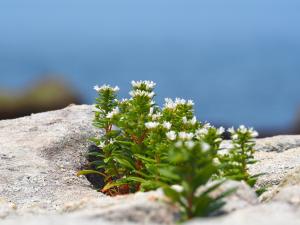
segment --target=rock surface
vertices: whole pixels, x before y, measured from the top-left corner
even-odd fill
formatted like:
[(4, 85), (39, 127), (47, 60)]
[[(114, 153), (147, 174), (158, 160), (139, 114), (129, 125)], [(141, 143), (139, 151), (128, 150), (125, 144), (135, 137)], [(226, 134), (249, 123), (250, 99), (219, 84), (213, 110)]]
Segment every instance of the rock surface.
[[(108, 224), (174, 224), (178, 215), (177, 209), (166, 204), (160, 191), (141, 193), (111, 198), (95, 191), (86, 179), (76, 177), (76, 173), (84, 162), (84, 155), (89, 144), (87, 138), (101, 134), (92, 127), (93, 111), (93, 106), (81, 105), (83, 106), (71, 106), (61, 110), (37, 114), (17, 119), (0, 121), (0, 224), (23, 224), (27, 225), (42, 224)], [(279, 136), (275, 137), (257, 140), (257, 147), (258, 151), (254, 157), (260, 161), (251, 167), (251, 173), (266, 173), (258, 179), (258, 187), (268, 187), (268, 191), (258, 199), (247, 185), (240, 183), (229, 182), (220, 188), (228, 188), (237, 185), (238, 189), (237, 193), (227, 199), (228, 204), (224, 208), (226, 215), (207, 219), (199, 219), (189, 222), (189, 224), (250, 224), (300, 224), (300, 190), (300, 136)]]

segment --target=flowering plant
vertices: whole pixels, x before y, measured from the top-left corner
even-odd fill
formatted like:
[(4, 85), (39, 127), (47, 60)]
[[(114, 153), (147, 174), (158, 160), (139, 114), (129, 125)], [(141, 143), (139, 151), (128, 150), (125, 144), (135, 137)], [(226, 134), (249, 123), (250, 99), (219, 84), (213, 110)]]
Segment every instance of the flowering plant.
[[(254, 150), (255, 143), (254, 138), (258, 136), (258, 133), (252, 128), (246, 128), (243, 124), (236, 130), (233, 128), (229, 128), (228, 130), (231, 136), (231, 141), (229, 149), (227, 153), (219, 155), (219, 159), (223, 166), (221, 170), (219, 170), (220, 176), (235, 180), (240, 181), (244, 180), (249, 186), (253, 187), (256, 183), (257, 179), (261, 174), (250, 175), (248, 166), (257, 162), (254, 158), (255, 148)], [(256, 190), (258, 194), (264, 191), (264, 188)]]
[[(246, 164), (252, 163), (252, 156), (244, 160), (244, 153), (253, 154), (254, 143), (249, 138), (255, 136), (255, 131), (251, 129), (232, 131), (232, 138), (233, 146), (228, 155), (222, 157), (218, 154), (224, 131), (222, 127), (218, 129), (207, 123), (200, 123), (194, 114), (194, 101), (177, 98), (173, 100), (166, 97), (164, 107), (159, 107), (154, 100), (155, 95), (154, 90), (156, 84), (151, 81), (132, 81), (132, 89), (129, 93), (131, 97), (127, 99), (117, 100), (118, 87), (112, 87), (106, 84), (101, 87), (95, 86), (98, 96), (96, 100), (94, 125), (103, 130), (105, 134), (91, 140), (99, 147), (99, 151), (90, 153), (98, 159), (92, 162), (94, 170), (82, 170), (77, 175), (83, 175), (96, 172), (104, 177), (105, 185), (100, 191), (112, 195), (125, 194), (141, 190), (146, 191), (162, 187), (167, 196), (180, 207), (184, 219), (196, 216), (206, 216), (219, 209), (223, 204), (222, 200), (229, 193), (222, 193), (218, 196), (213, 197), (209, 194), (221, 185), (224, 177), (241, 180), (246, 180), (249, 184), (252, 178), (247, 172)], [(214, 178), (222, 178), (206, 190), (199, 194), (197, 190), (205, 185)], [(231, 169), (244, 174), (244, 176), (238, 176), (232, 175)], [(234, 168), (229, 166), (235, 161), (243, 166)], [(172, 185), (181, 185), (181, 190), (175, 190)]]

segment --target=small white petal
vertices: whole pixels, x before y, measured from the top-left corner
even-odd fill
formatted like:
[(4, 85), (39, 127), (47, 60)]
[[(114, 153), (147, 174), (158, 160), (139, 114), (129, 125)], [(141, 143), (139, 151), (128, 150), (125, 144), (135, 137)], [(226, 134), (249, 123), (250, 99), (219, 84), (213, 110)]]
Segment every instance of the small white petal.
[(181, 141), (179, 141), (175, 143), (175, 147), (179, 148), (183, 146), (183, 142)]
[(166, 137), (170, 140), (174, 141), (175, 140), (177, 136), (175, 131), (170, 131), (166, 133)]
[(221, 127), (217, 129), (217, 133), (218, 135), (222, 135), (225, 131), (226, 130), (222, 127)]
[(146, 123), (145, 124), (146, 128), (151, 129), (155, 128), (160, 124), (157, 122), (148, 122)]
[(185, 145), (188, 149), (192, 149), (195, 145), (196, 144), (192, 141), (187, 141), (186, 143), (185, 141)]
[(168, 131), (171, 127), (173, 125), (169, 122), (164, 121), (163, 123), (163, 127), (167, 129)]
[(201, 144), (202, 151), (206, 152), (206, 151), (210, 150), (210, 145), (208, 143), (204, 142)]

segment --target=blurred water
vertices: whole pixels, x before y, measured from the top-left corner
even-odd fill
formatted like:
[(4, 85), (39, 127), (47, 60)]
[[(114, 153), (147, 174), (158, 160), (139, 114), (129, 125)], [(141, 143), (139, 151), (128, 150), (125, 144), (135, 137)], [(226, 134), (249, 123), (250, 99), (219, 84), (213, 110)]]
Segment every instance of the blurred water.
[(131, 79), (149, 79), (157, 82), (158, 102), (161, 104), (164, 97), (181, 97), (194, 99), (198, 117), (203, 120), (236, 125), (242, 123), (259, 127), (277, 128), (286, 126), (291, 123), (300, 103), (300, 32), (299, 28), (300, 16), (299, 11), (300, 1), (265, 1), (255, 0), (247, 3), (238, 1), (172, 1), (111, 1), (107, 2), (95, 1), (84, 2), (78, 1), (54, 1), (42, 2), (32, 0), (21, 3), (15, 0), (9, 0), (0, 2), (0, 86), (9, 87), (18, 89), (47, 73), (64, 74), (74, 86), (81, 90), (88, 103), (92, 103), (95, 95), (92, 89), (94, 84), (110, 83), (121, 87), (121, 97), (126, 96)]

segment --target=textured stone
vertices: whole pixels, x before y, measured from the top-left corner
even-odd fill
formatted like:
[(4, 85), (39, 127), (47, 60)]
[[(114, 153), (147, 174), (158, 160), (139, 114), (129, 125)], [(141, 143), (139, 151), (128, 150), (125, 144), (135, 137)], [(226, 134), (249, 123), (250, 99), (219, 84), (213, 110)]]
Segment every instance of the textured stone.
[[(167, 205), (161, 191), (120, 196), (112, 198), (95, 191), (84, 177), (76, 178), (76, 173), (85, 162), (84, 155), (89, 145), (88, 138), (97, 135), (102, 135), (92, 127), (93, 112), (93, 106), (81, 105), (83, 106), (71, 106), (61, 110), (43, 113), (13, 120), (0, 121), (0, 218), (7, 218), (0, 221), (1, 224), (23, 224), (27, 225), (42, 224), (78, 224), (82, 225), (89, 224), (173, 224), (178, 216), (178, 208)], [(287, 224), (299, 224), (299, 195), (300, 173), (299, 169), (295, 170), (300, 164), (300, 136), (280, 136), (271, 138), (257, 140), (258, 151), (254, 157), (260, 161), (250, 167), (251, 174), (266, 173), (258, 179), (258, 187), (266, 186), (270, 189), (261, 198), (264, 204), (259, 203), (253, 191), (245, 183), (228, 182), (221, 186), (219, 191), (223, 191), (236, 186), (239, 190), (227, 199), (227, 204), (223, 210), (227, 215), (208, 219), (199, 219), (190, 223), (205, 224), (280, 224), (285, 221), (292, 222)]]
[(258, 139), (256, 143), (256, 147), (258, 151), (271, 152), (281, 152), (285, 151), (289, 149), (300, 147), (300, 135), (281, 135), (279, 136), (271, 137), (262, 139)]
[(88, 144), (87, 139), (92, 136), (97, 135), (91, 124), (93, 116), (92, 111), (92, 106), (82, 106), (72, 106), (61, 110), (37, 114), (30, 116), (12, 120), (6, 120), (0, 121), (0, 197), (4, 197), (9, 201), (13, 202), (17, 205), (19, 210), (27, 210), (38, 207), (46, 212), (57, 209), (63, 204), (68, 201), (78, 200), (84, 197), (92, 197), (96, 198), (102, 195), (89, 188), (89, 184), (85, 178), (76, 178), (76, 173), (84, 161), (83, 155), (86, 151)]
[(293, 208), (289, 205), (286, 204), (272, 203), (269, 204), (264, 204), (240, 210), (224, 216), (207, 219), (196, 219), (190, 222), (186, 223), (186, 225), (280, 225), (284, 224), (293, 225), (300, 225), (300, 211)]
[(15, 204), (11, 202), (9, 202), (2, 198), (0, 198), (0, 219), (3, 219), (9, 216), (10, 215), (14, 215), (16, 211), (16, 207), (17, 208)]
[(227, 191), (231, 189), (236, 189), (236, 192), (225, 198), (226, 204), (222, 209), (223, 212), (228, 213), (245, 208), (250, 206), (257, 205), (259, 202), (256, 194), (253, 189), (252, 189), (244, 182), (228, 181), (218, 188), (217, 192), (220, 194)]
[(284, 151), (274, 152), (270, 152), (260, 151), (256, 152), (255, 157), (258, 161), (256, 164), (250, 166), (250, 174), (258, 174), (263, 173), (265, 174), (259, 177), (257, 185), (260, 187), (265, 187), (269, 188), (280, 183), (285, 177), (285, 176), (291, 172), (300, 165), (300, 148), (291, 148), (293, 149), (288, 149)]

